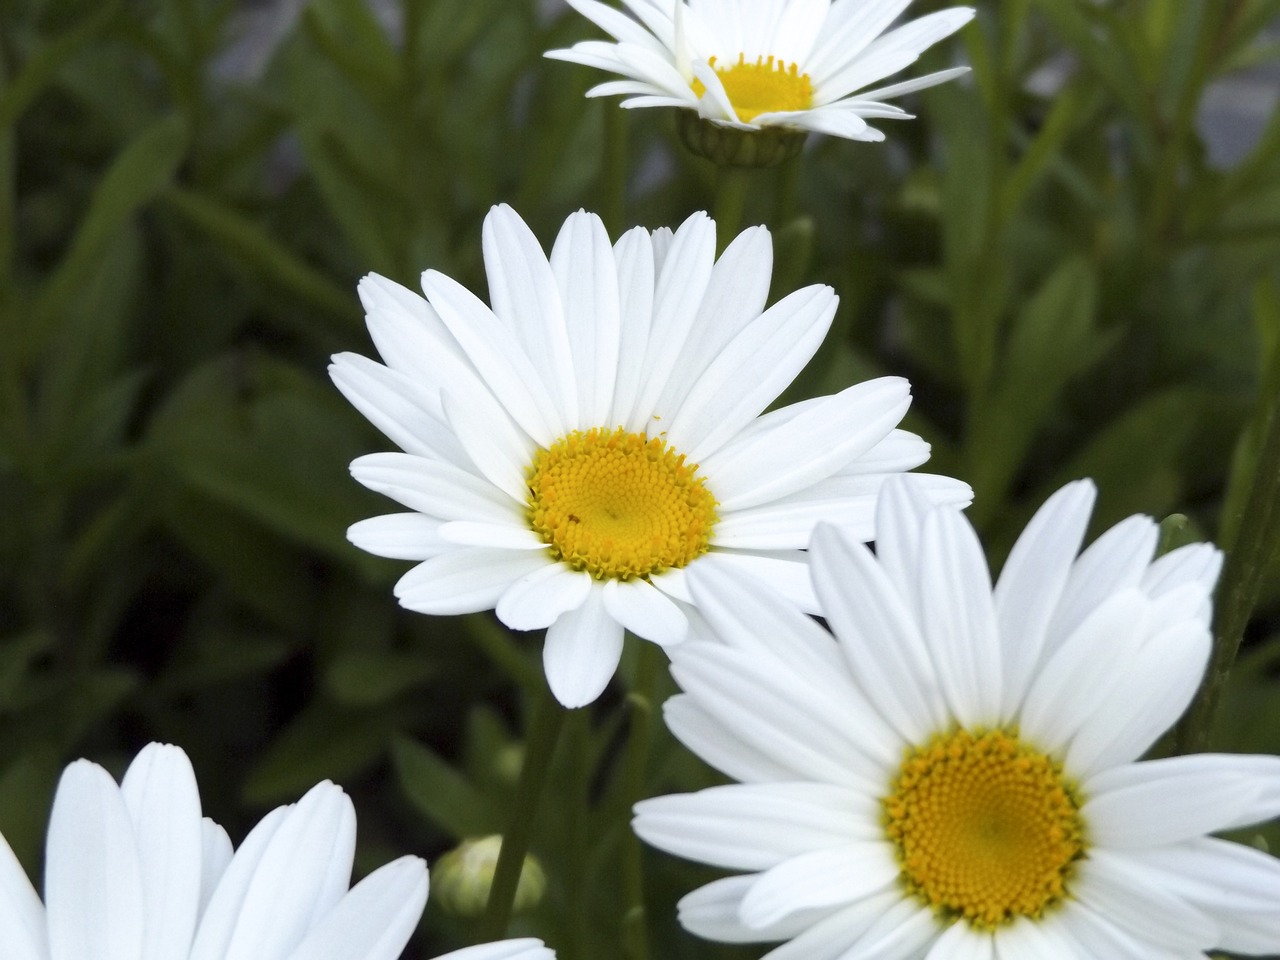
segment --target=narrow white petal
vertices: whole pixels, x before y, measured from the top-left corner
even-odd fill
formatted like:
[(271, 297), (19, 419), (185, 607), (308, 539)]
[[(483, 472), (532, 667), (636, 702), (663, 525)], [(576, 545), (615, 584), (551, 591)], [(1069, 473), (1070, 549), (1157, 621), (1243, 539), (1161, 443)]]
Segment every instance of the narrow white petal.
[(453, 336), (488, 387), (514, 421), (539, 445), (548, 446), (566, 431), (558, 400), (549, 394), (542, 376), (506, 326), (474, 294), (452, 279), (435, 271), (427, 271), (422, 278), (423, 289)]
[[(717, 548), (691, 564), (688, 570), (712, 567), (765, 583), (775, 592), (807, 613), (818, 614), (819, 607), (812, 588), (807, 562), (803, 551), (739, 551)], [(666, 589), (665, 583), (659, 585)]]
[(590, 592), (596, 588), (590, 575), (583, 571), (575, 570), (563, 563), (547, 563), (517, 579), (503, 593), (496, 604), (495, 613), (507, 627), (518, 630), (530, 630), (547, 628), (564, 614), (577, 609), (586, 601)]
[[(511, 207), (501, 204), (493, 208), (485, 218), (482, 233), (482, 245), (493, 313), (523, 350), (507, 352), (505, 359), (511, 371), (522, 377), (537, 376), (547, 394), (558, 406), (561, 432), (579, 426), (579, 400), (563, 306), (556, 278), (545, 254), (531, 230)], [(470, 355), (474, 350), (459, 336), (459, 341)], [(526, 369), (522, 361), (525, 356), (531, 365)], [(476, 362), (482, 373), (486, 367)], [(575, 214), (570, 220), (587, 214)]]
[[(1055, 751), (1066, 745), (1091, 716), (1102, 709), (1120, 672), (1129, 670), (1133, 658), (1141, 648), (1149, 620), (1150, 601), (1138, 590), (1129, 588), (1112, 595), (1064, 641), (1033, 678), (1019, 717), (1021, 733), (1045, 749)], [(1113, 670), (1099, 670), (1099, 664), (1115, 663)]]
[(742, 899), (757, 879), (755, 874), (748, 874), (724, 878), (705, 885), (684, 896), (677, 904), (678, 920), (685, 929), (701, 938), (730, 943), (748, 943), (787, 940), (799, 935), (834, 912), (830, 909), (797, 912), (777, 924), (754, 929), (745, 925), (739, 915)]
[[(970, 72), (968, 65), (946, 69), (882, 87), (858, 93), (858, 101), (875, 101), (903, 95), (944, 83)], [(841, 100), (839, 104), (849, 104), (848, 100)]]
[(470, 946), (442, 955), (435, 960), (555, 960), (555, 953), (539, 940), (531, 938), (520, 938)]
[(880, 833), (873, 812), (858, 812), (859, 799), (846, 788), (814, 783), (776, 783), (772, 784), (735, 784), (712, 787), (693, 793), (653, 798), (636, 803), (633, 826), (637, 835), (651, 845), (684, 858), (735, 870), (766, 870), (799, 855), (859, 841), (870, 842)]
[(11, 951), (11, 960), (48, 960), (49, 954), (45, 909), (7, 841), (0, 834), (0, 930), (4, 931), (6, 950)]
[(816, 78), (826, 77), (850, 63), (892, 23), (908, 6), (912, 0), (864, 0), (858, 3), (851, 0), (839, 0), (833, 4), (823, 30), (804, 66)]
[(1083, 539), (1096, 494), (1096, 488), (1090, 480), (1069, 483), (1051, 496), (1037, 511), (1018, 538), (1005, 563), (995, 588), (994, 596), (1005, 670), (1002, 713), (1010, 716), (1019, 707), (1045, 647), (1048, 624), (1058, 604)]
[(1197, 754), (1126, 765), (1099, 773), (1081, 783), (1087, 800), (1081, 812), (1089, 826), (1091, 839), (1100, 846), (1133, 849), (1175, 843), (1215, 832), (1253, 824), (1280, 815), (1280, 757), (1269, 756)]
[(665, 97), (665, 93), (658, 87), (648, 82), (640, 80), (618, 80), (601, 83), (588, 89), (585, 96), (591, 98), (616, 95), (636, 95), (654, 97)]
[(912, 475), (889, 477), (882, 487), (877, 507), (876, 526), (876, 548), (877, 558), (884, 572), (897, 587), (899, 594), (917, 610), (920, 602), (921, 539), (925, 516), (936, 507), (921, 483)]
[(926, 946), (940, 934), (938, 923), (929, 911), (895, 889), (869, 897), (833, 914), (787, 943), (766, 954), (762, 960), (877, 960), (890, 958), (923, 957)]
[(611, 411), (604, 424), (614, 426), (631, 422), (641, 386), (644, 369), (642, 360), (647, 351), (653, 316), (653, 302), (655, 286), (654, 244), (646, 230), (636, 227), (624, 234), (614, 246), (621, 312), (620, 319), (619, 362)]
[(1077, 876), (1072, 883), (1072, 896), (1097, 913), (1136, 936), (1166, 948), (1202, 950), (1219, 942), (1221, 931), (1210, 917), (1182, 898), (1164, 889), (1159, 875), (1132, 862), (1122, 854), (1097, 847), (1079, 863)]
[(813, 109), (798, 111), (779, 111), (762, 113), (753, 118), (753, 122), (762, 126), (777, 126), (811, 131), (860, 141), (879, 142), (885, 138), (882, 132), (869, 126), (861, 115), (853, 111), (834, 109), (830, 107), (820, 107)]
[(340, 900), (348, 886), (355, 845), (355, 814), (350, 800), (341, 789), (326, 781), (309, 790), (298, 803), (290, 808), (270, 838), (253, 871), (223, 960), (285, 960), (301, 942), (310, 928)]
[(83, 759), (68, 766), (61, 777), (55, 797), (47, 837), (45, 880), (50, 960), (137, 960), (141, 953), (145, 926), (141, 873), (131, 820), (117, 784), (104, 769)]
[(428, 882), (425, 862), (418, 857), (406, 856), (383, 866), (359, 882), (310, 931), (290, 956), (290, 960), (397, 960), (417, 925), (427, 900)]
[(439, 535), (441, 521), (418, 513), (400, 513), (373, 517), (353, 524), (347, 531), (348, 540), (361, 549), (380, 557), (408, 560), (426, 560), (454, 546)]
[(669, 730), (686, 747), (705, 762), (733, 779), (744, 783), (777, 781), (793, 779), (797, 772), (757, 750), (717, 722), (699, 706), (691, 696), (680, 694), (667, 699), (663, 705), (663, 716)]
[(810, 359), (825, 336), (835, 312), (837, 299), (830, 287), (814, 286), (791, 293), (745, 327), (716, 357), (667, 424), (669, 441), (695, 462), (702, 462), (730, 441), (739, 430), (757, 416), (785, 389)]
[(368, 488), (390, 497), (405, 506), (442, 520), (478, 520), (523, 522), (523, 512), (508, 496), (488, 481), (454, 464), (397, 453), (377, 453), (363, 456), (352, 462), (350, 469), (353, 477)]
[(121, 793), (133, 824), (141, 872), (144, 914), (147, 919), (141, 960), (167, 960), (188, 954), (194, 935), (201, 890), (202, 824), (200, 800), (194, 772), (185, 752), (175, 746), (153, 743), (144, 748), (129, 766), (121, 785)]
[(994, 938), (992, 933), (975, 930), (966, 923), (954, 922), (944, 931), (925, 956), (925, 960), (993, 960), (995, 955)]
[(716, 495), (723, 514), (767, 503), (798, 491), (839, 471), (844, 465), (874, 448), (897, 426), (910, 404), (910, 384), (902, 378), (886, 377), (854, 385), (833, 396), (823, 398), (777, 428), (753, 433), (749, 439), (733, 439), (702, 463), (702, 471)]
[(1156, 559), (1142, 577), (1142, 588), (1155, 598), (1171, 592), (1188, 583), (1199, 583), (1208, 593), (1212, 593), (1220, 573), (1223, 561), (1222, 551), (1207, 543), (1194, 543), (1178, 548)]
[(201, 840), (202, 844), (200, 896), (197, 917), (202, 916), (233, 857), (233, 847), (225, 829), (206, 816), (201, 823)]
[(1042, 919), (1023, 917), (997, 930), (994, 936), (994, 944), (998, 960), (1094, 960), (1081, 954), (1076, 950), (1075, 945), (1062, 936), (1058, 935)]
[(414, 611), (442, 616), (474, 612), (493, 608), (505, 590), (519, 578), (553, 562), (548, 554), (533, 551), (459, 547), (424, 561), (406, 573), (395, 585), (395, 595), (403, 607)]
[(484, 547), (506, 550), (545, 551), (548, 546), (535, 531), (528, 527), (511, 524), (470, 521), (450, 521), (439, 524), (437, 530), (439, 539), (449, 546)]
[(577, 383), (579, 417), (576, 428), (606, 426), (612, 404), (618, 368), (621, 337), (621, 308), (616, 261), (602, 221), (596, 215), (578, 212), (567, 219), (551, 252), (550, 264), (560, 291), (574, 375)]
[(719, 76), (706, 60), (698, 59), (691, 62), (691, 70), (704, 87), (704, 91), (698, 102), (698, 112), (702, 119), (732, 121), (738, 126), (738, 118), (736, 112)]
[(711, 543), (717, 547), (756, 550), (804, 549), (808, 547), (816, 525), (825, 522), (837, 526), (860, 542), (870, 541), (874, 535), (875, 495), (865, 495), (855, 498), (785, 500), (736, 511), (719, 519)]
[(551, 691), (562, 705), (571, 708), (584, 706), (594, 701), (603, 691), (614, 674), (621, 656), (624, 632), (623, 628), (604, 608), (601, 589), (592, 588), (581, 606), (563, 615), (548, 628), (543, 653), (544, 668)]
[(821, 524), (815, 532), (811, 555), (813, 581), (828, 623), (836, 636), (861, 690), (907, 743), (921, 743), (933, 733), (946, 727), (948, 720), (940, 685), (919, 627), (913, 620), (906, 602), (864, 545), (855, 543), (828, 525)]
[(932, 510), (924, 519), (920, 551), (920, 586), (919, 609), (923, 633), (941, 685), (954, 716), (965, 727), (999, 724), (1002, 670), (994, 607), (985, 557), (972, 526), (958, 510), (943, 507)]
[(536, 448), (525, 436), (515, 429), (505, 417), (495, 421), (483, 418), (476, 410), (465, 405), (447, 394), (442, 400), (445, 417), (458, 446), (464, 451), (468, 462), (493, 485), (504, 492), (521, 508), (527, 504), (529, 493), (527, 476)]
[(669, 646), (683, 640), (688, 631), (688, 620), (675, 601), (642, 578), (629, 581), (610, 580), (605, 584), (602, 599), (609, 615), (637, 636), (663, 646)]
[[(715, 225), (704, 213), (695, 213), (683, 223), (672, 238), (670, 250), (657, 274), (651, 326), (642, 365), (643, 372), (628, 428), (634, 430), (648, 429), (650, 416), (656, 414), (664, 418), (659, 430), (670, 429), (672, 411), (663, 411), (656, 407), (683, 350), (711, 276), (715, 249)], [(635, 363), (639, 358), (628, 357), (626, 362)]]
[(651, 46), (656, 53), (664, 53), (668, 50), (654, 35), (639, 24), (619, 11), (595, 0), (566, 0), (571, 7), (619, 41)]
[[(458, 462), (463, 458), (463, 449), (454, 433), (440, 417), (440, 391), (431, 389), (403, 374), (356, 354), (336, 354), (329, 368), (330, 377), (349, 402), (390, 440), (407, 453)], [(508, 420), (504, 415), (499, 422)]]
[(876, 893), (894, 884), (901, 874), (887, 842), (878, 838), (866, 842), (837, 843), (791, 857), (764, 872), (743, 899), (740, 916), (747, 927), (766, 928), (781, 922), (799, 912), (846, 905)]

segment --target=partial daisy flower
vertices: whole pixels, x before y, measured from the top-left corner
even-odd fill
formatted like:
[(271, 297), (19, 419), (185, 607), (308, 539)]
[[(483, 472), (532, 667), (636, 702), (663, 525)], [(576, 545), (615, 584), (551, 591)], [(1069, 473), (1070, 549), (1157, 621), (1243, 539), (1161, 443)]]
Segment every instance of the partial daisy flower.
[[(195, 777), (186, 754), (175, 746), (151, 744), (138, 754), (119, 785), (102, 767), (82, 759), (65, 768), (56, 793), (47, 838), (43, 903), (0, 835), (0, 918), (5, 960), (63, 960), (93, 957), (102, 960), (396, 960), (416, 927), (427, 899), (428, 875), (423, 860), (409, 855), (383, 866), (348, 890), (355, 845), (355, 813), (343, 790), (327, 781), (315, 786), (296, 804), (278, 808), (264, 817), (235, 852), (224, 830), (202, 814)], [(469, 960), (549, 960), (551, 954), (535, 941), (512, 941), (459, 952)]]
[[(684, 583), (687, 569), (704, 564), (758, 575), (807, 608), (815, 608), (803, 551), (818, 518), (834, 521), (858, 540), (872, 538), (875, 496), (886, 477), (924, 463), (930, 449), (918, 436), (895, 429), (910, 403), (908, 381), (889, 376), (760, 415), (808, 362), (825, 336), (838, 302), (829, 286), (808, 286), (765, 309), (772, 264), (771, 238), (763, 227), (746, 230), (715, 260), (715, 224), (704, 214), (694, 214), (676, 231), (632, 229), (613, 248), (598, 216), (580, 212), (568, 217), (548, 258), (518, 214), (503, 205), (484, 220), (483, 244), (492, 308), (438, 271), (422, 275), (425, 299), (375, 274), (359, 284), (370, 331), (386, 366), (351, 353), (336, 356), (330, 370), (335, 383), (354, 405), (406, 452), (365, 455), (352, 463), (354, 478), (413, 511), (365, 520), (348, 530), (352, 543), (377, 555), (419, 561), (395, 586), (401, 605), (426, 614), (452, 615), (494, 608), (501, 622), (516, 630), (547, 629), (543, 663), (552, 692), (568, 708), (589, 704), (602, 692), (618, 664), (625, 630), (666, 646), (684, 639), (692, 599)], [(967, 503), (970, 489), (958, 481), (935, 476), (927, 485), (933, 498)]]
[(932, 13), (885, 32), (911, 2), (905, 0), (623, 0), (635, 19), (597, 0), (567, 0), (572, 7), (611, 35), (616, 42), (589, 40), (545, 55), (617, 73), (628, 79), (605, 82), (588, 91), (588, 96), (625, 95), (624, 107), (675, 107), (690, 110), (714, 124), (750, 131), (779, 128), (823, 133), (862, 141), (883, 141), (883, 132), (868, 125), (867, 119), (903, 119), (911, 116), (885, 100), (947, 81), (967, 71), (963, 66), (872, 89), (865, 88), (913, 64), (923, 52), (973, 19), (974, 9), (958, 7)]
[(695, 934), (721, 941), (788, 941), (766, 955), (772, 960), (891, 957), (936, 960), (1073, 960), (1201, 957), (1210, 948), (1248, 954), (1280, 954), (1280, 864), (1267, 854), (1208, 836), (1280, 815), (1280, 757), (1196, 755), (1137, 761), (1186, 708), (1204, 672), (1210, 649), (1210, 598), (1222, 557), (1211, 545), (1193, 544), (1153, 560), (1159, 530), (1151, 519), (1136, 515), (1110, 529), (1078, 556), (1096, 491), (1088, 481), (1068, 485), (1046, 502), (1019, 539), (993, 591), (977, 536), (959, 511), (925, 503), (906, 479), (892, 481), (882, 492), (875, 553), (835, 528), (820, 525), (813, 538), (811, 568), (830, 634), (777, 595), (707, 567), (688, 578), (711, 640), (692, 640), (673, 653), (673, 673), (684, 692), (665, 705), (668, 726), (695, 753), (740, 783), (640, 802), (634, 828), (647, 842), (675, 854), (743, 873), (707, 884), (681, 900), (680, 921)]

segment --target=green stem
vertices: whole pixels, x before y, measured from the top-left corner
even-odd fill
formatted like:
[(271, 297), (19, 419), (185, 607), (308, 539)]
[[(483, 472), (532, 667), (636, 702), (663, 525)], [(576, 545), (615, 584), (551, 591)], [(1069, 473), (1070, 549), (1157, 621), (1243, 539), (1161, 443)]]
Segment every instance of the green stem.
[[(658, 675), (662, 657), (660, 649), (652, 643), (641, 642), (639, 646), (635, 687), (627, 699), (630, 715), (625, 776), (625, 797), (624, 816), (629, 818), (633, 805), (644, 797), (647, 770), (652, 740), (654, 705)], [(623, 954), (630, 960), (648, 960), (649, 954), (643, 866), (643, 849), (638, 837), (628, 827), (624, 834), (624, 889), (627, 905), (623, 919)]]
[(751, 171), (747, 168), (728, 166), (717, 166), (716, 171), (716, 189), (714, 203), (714, 217), (716, 224), (718, 255), (740, 231), (744, 211), (748, 180)]
[(508, 828), (503, 837), (485, 914), (480, 925), (480, 943), (505, 938), (540, 799), (567, 711), (555, 699), (544, 684), (539, 694), (526, 742), (526, 751), (515, 793)]
[(1237, 527), (1235, 542), (1228, 548), (1217, 596), (1214, 624), (1214, 646), (1207, 674), (1194, 701), (1175, 731), (1175, 753), (1201, 752), (1207, 748), (1226, 681), (1236, 658), (1245, 628), (1258, 599), (1264, 574), (1275, 550), (1274, 532), (1280, 519), (1280, 405), (1279, 401), (1270, 411), (1254, 479)]

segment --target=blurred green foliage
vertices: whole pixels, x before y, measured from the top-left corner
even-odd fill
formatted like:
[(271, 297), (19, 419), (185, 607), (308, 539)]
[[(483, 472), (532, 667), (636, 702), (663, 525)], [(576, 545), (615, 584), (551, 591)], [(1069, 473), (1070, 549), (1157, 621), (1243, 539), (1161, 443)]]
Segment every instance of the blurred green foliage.
[[(517, 765), (526, 693), (540, 681), (537, 641), (510, 637), (488, 616), (436, 620), (402, 613), (389, 592), (403, 566), (364, 555), (345, 542), (345, 526), (384, 507), (346, 475), (352, 457), (389, 446), (327, 383), (326, 356), (342, 349), (371, 353), (353, 284), (375, 270), (410, 286), (430, 266), (484, 292), (478, 230), (490, 204), (510, 201), (547, 244), (571, 209), (600, 209), (612, 227), (673, 225), (713, 201), (715, 170), (678, 150), (671, 115), (583, 99), (591, 71), (542, 59), (542, 51), (594, 35), (586, 21), (534, 0), (404, 0), (377, 13), (363, 0), (310, 0), (288, 21), (284, 3), (250, 8), (213, 0), (11, 0), (0, 7), (0, 829), (35, 873), (51, 791), (64, 763), (85, 755), (119, 768), (148, 739), (176, 741), (194, 757), (207, 811), (238, 836), (264, 810), (331, 776), (353, 791), (361, 820), (360, 870), (407, 851), (435, 856), (462, 837), (501, 831)], [(843, 300), (830, 341), (786, 399), (828, 392), (879, 372), (910, 375), (917, 397), (908, 424), (934, 443), (933, 470), (968, 478), (978, 493), (972, 512), (997, 561), (1031, 512), (1063, 480), (1089, 474), (1101, 483), (1098, 527), (1133, 512), (1186, 514), (1176, 534), (1232, 541), (1267, 411), (1280, 399), (1280, 112), (1274, 111), (1248, 155), (1225, 170), (1211, 166), (1196, 122), (1211, 83), (1278, 57), (1264, 30), (1280, 13), (1278, 0), (978, 0), (979, 20), (925, 60), (971, 62), (972, 78), (912, 98), (919, 119), (892, 127), (883, 146), (818, 138), (795, 164), (752, 174), (746, 220), (771, 224), (778, 247), (774, 295), (810, 281), (834, 284)], [(580, 960), (623, 937), (619, 856), (629, 795), (617, 758), (630, 723), (655, 724), (646, 794), (710, 783), (712, 775), (674, 745), (651, 710), (628, 710), (629, 658), (611, 696), (571, 720), (533, 845), (551, 880), (546, 900), (516, 923)], [(1273, 575), (1221, 722), (1220, 747), (1280, 751), (1278, 578)], [(675, 929), (672, 903), (704, 870), (649, 856), (653, 953), (670, 958), (757, 955), (695, 942)], [(465, 942), (468, 923), (428, 909), (424, 949)]]

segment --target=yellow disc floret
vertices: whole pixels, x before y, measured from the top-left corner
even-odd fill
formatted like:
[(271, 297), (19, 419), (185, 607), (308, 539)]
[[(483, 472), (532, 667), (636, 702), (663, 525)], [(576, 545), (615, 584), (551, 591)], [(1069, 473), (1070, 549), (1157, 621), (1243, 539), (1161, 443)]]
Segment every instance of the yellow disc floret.
[(989, 930), (1023, 916), (1037, 918), (1063, 898), (1077, 861), (1084, 853), (1078, 801), (1057, 763), (1019, 740), (1016, 733), (995, 730), (977, 734), (961, 729), (908, 752), (883, 806), (887, 834), (896, 846), (904, 884), (911, 893), (944, 915), (964, 918), (974, 927)]
[[(716, 72), (739, 119), (748, 123), (761, 113), (806, 110), (813, 106), (813, 91), (810, 76), (800, 73), (797, 63), (788, 64), (772, 56), (758, 57), (753, 63), (747, 62), (745, 54), (739, 54), (737, 62), (727, 67), (716, 67), (717, 57), (709, 58), (708, 63)], [(705, 87), (700, 80), (694, 79), (691, 87), (700, 99), (705, 92)]]
[(659, 439), (623, 430), (594, 429), (572, 432), (536, 454), (529, 472), (529, 522), (557, 558), (600, 579), (629, 580), (684, 566), (709, 549), (711, 531), (717, 519), (716, 502), (693, 466)]

